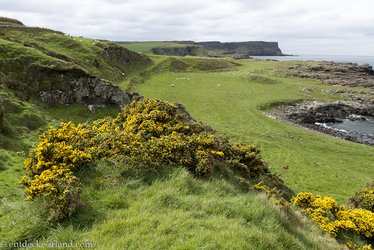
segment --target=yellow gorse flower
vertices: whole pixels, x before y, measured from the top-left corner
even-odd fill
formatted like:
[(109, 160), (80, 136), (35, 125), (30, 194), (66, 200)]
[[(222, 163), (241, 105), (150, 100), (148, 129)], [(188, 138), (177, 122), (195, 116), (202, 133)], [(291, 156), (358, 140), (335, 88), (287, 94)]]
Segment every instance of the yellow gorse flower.
[[(259, 150), (251, 145), (240, 144), (230, 145), (226, 139), (215, 136), (210, 128), (192, 119), (182, 106), (158, 100), (142, 100), (131, 103), (120, 112), (116, 118), (105, 118), (92, 122), (76, 125), (71, 122), (64, 123), (58, 128), (51, 128), (40, 136), (40, 144), (30, 152), (30, 157), (25, 160), (26, 175), (21, 181), (25, 188), (27, 199), (32, 200), (38, 197), (42, 197), (54, 219), (59, 219), (73, 212), (79, 200), (79, 178), (75, 175), (78, 171), (99, 159), (120, 157), (128, 164), (140, 165), (146, 169), (154, 169), (167, 164), (174, 164), (185, 167), (195, 174), (200, 176), (209, 175), (216, 167), (224, 165), (240, 171), (248, 177), (268, 172), (267, 167), (259, 156)], [(225, 164), (220, 163), (225, 160)]]
[(338, 206), (337, 202), (331, 197), (323, 197), (306, 192), (302, 192), (293, 198), (293, 204), (300, 207), (304, 208), (306, 213), (310, 216), (312, 220), (319, 224), (321, 228), (336, 238), (341, 233), (353, 233), (369, 239), (374, 237), (374, 213), (365, 209), (349, 209), (344, 206)]

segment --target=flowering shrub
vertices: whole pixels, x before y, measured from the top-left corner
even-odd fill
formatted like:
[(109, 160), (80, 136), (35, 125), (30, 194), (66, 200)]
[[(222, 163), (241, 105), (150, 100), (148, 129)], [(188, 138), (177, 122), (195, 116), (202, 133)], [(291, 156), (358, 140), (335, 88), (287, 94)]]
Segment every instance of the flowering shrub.
[[(334, 237), (338, 237), (344, 235), (349, 235), (356, 234), (365, 239), (369, 240), (374, 238), (374, 213), (365, 209), (349, 209), (344, 206), (338, 206), (337, 202), (332, 197), (323, 197), (306, 192), (301, 192), (292, 199), (293, 204), (304, 209), (306, 213), (310, 216), (312, 220), (319, 224), (320, 227), (325, 231), (329, 233)], [(348, 245), (353, 244), (351, 241)]]
[(26, 174), (22, 179), (21, 183), (25, 186), (26, 200), (32, 200), (37, 197), (44, 197), (49, 214), (56, 219), (62, 218), (64, 214), (69, 214), (73, 213), (79, 199), (79, 189), (77, 183), (78, 178), (74, 175), (74, 171), (80, 167), (92, 161), (92, 156), (88, 153), (83, 151), (82, 145), (80, 145), (79, 136), (86, 137), (86, 131), (80, 126), (76, 127), (71, 122), (67, 123), (63, 123), (60, 129), (51, 128), (45, 133), (40, 136), (40, 144), (30, 154), (29, 158), (25, 160), (25, 166)]
[[(173, 164), (184, 167), (197, 176), (207, 176), (223, 166), (238, 176), (242, 180), (248, 181), (257, 179), (261, 180), (261, 176), (265, 176), (281, 187), (284, 183), (275, 176), (271, 175), (265, 162), (261, 160), (258, 149), (254, 145), (239, 144), (231, 145), (227, 139), (215, 136), (211, 129), (203, 124), (192, 119), (181, 105), (155, 100), (142, 100), (132, 102), (120, 112), (116, 118), (105, 118), (93, 122), (89, 122), (75, 126), (72, 122), (62, 123), (60, 128), (51, 128), (40, 136), (40, 144), (30, 152), (30, 156), (25, 162), (26, 175), (22, 179), (28, 201), (39, 197), (43, 198), (52, 221), (60, 219), (67, 215), (72, 214), (79, 203), (80, 188), (77, 173), (96, 161), (104, 158), (119, 159), (145, 170), (151, 169), (156, 170), (164, 165)], [(269, 188), (273, 188), (272, 184), (268, 184)]]
[(336, 219), (331, 223), (330, 228), (332, 234), (335, 235), (341, 230), (344, 231), (351, 231), (370, 239), (374, 237), (374, 214), (368, 210), (362, 209), (351, 209), (341, 208), (336, 214)]
[(374, 212), (374, 182), (373, 182), (366, 184), (366, 188), (363, 189), (353, 195), (349, 200), (349, 204), (354, 207), (357, 208), (361, 208), (369, 210), (372, 212)]

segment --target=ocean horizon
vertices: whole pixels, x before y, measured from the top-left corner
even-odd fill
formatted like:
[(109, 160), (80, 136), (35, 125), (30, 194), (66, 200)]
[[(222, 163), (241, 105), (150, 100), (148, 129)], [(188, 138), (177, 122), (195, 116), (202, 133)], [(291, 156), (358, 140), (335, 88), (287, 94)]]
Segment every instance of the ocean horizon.
[(374, 56), (364, 56), (344, 55), (294, 55), (290, 56), (250, 56), (257, 59), (273, 59), (281, 61), (287, 61), (300, 60), (307, 61), (311, 60), (316, 61), (329, 61), (341, 63), (356, 63), (360, 65), (364, 64), (368, 64), (374, 67)]

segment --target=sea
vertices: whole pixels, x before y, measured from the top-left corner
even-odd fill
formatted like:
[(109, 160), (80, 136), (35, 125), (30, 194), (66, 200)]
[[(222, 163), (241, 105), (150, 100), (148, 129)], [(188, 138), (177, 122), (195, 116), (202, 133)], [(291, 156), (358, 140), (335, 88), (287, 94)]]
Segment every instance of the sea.
[(356, 63), (361, 65), (364, 64), (368, 64), (374, 67), (374, 56), (363, 56), (343, 55), (298, 55), (294, 56), (252, 56), (253, 58), (262, 59), (273, 59), (281, 61), (302, 60), (307, 61), (311, 60), (316, 61), (328, 61), (346, 63)]
[[(365, 64), (370, 64), (374, 69), (374, 56), (368, 56), (334, 55), (300, 55), (296, 56), (252, 56), (253, 58), (262, 59), (273, 59), (281, 61), (301, 60), (306, 61), (325, 61), (343, 63), (356, 63), (360, 65)], [(362, 135), (366, 135), (371, 140), (370, 142), (374, 145), (374, 127), (374, 119), (371, 117), (366, 117), (366, 119), (362, 121), (352, 121), (348, 119), (344, 119), (341, 123), (332, 123), (322, 124), (324, 127), (328, 127), (332, 129), (336, 129), (342, 132), (351, 133), (357, 133)]]

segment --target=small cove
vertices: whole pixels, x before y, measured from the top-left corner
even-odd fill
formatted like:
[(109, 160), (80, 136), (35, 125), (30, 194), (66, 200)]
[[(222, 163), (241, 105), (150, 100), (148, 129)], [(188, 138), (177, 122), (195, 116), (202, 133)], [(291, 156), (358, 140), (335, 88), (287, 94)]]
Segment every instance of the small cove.
[(325, 125), (328, 127), (335, 129), (343, 130), (349, 132), (363, 134), (374, 135), (374, 118), (371, 118), (365, 117), (365, 120), (359, 120), (343, 119), (341, 123), (326, 123)]

